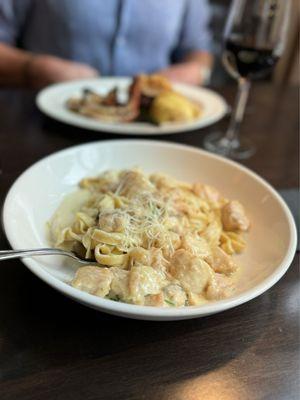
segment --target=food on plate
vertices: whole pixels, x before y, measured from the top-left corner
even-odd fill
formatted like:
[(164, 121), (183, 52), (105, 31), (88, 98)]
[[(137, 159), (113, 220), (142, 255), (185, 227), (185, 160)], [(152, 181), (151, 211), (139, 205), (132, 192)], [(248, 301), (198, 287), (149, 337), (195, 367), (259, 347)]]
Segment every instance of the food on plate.
[(111, 123), (118, 123), (143, 120), (157, 124), (173, 122), (190, 122), (200, 117), (202, 112), (201, 105), (174, 91), (171, 84), (167, 78), (154, 74), (152, 75), (139, 75), (134, 78), (128, 90), (128, 98), (127, 102), (123, 103), (119, 101), (118, 90), (116, 87), (111, 89), (104, 97), (90, 89), (84, 89), (80, 96), (74, 96), (67, 100), (66, 106), (69, 110), (82, 115), (88, 117)]
[(242, 205), (238, 202), (226, 199), (213, 187), (200, 183), (191, 184), (179, 181), (160, 173), (147, 175), (138, 169), (106, 171), (95, 177), (83, 179), (79, 184), (79, 189), (66, 198), (56, 212), (49, 223), (53, 246), (73, 251), (89, 260), (96, 261), (100, 266), (85, 266), (78, 269), (71, 283), (73, 287), (97, 296), (133, 304), (163, 307), (178, 307), (201, 304), (230, 296), (235, 291), (238, 269), (234, 255), (244, 251), (246, 244), (243, 236), (250, 226), (249, 220)]
[(143, 96), (147, 96), (153, 98), (159, 94), (164, 91), (172, 91), (172, 86), (170, 82), (167, 78), (163, 76), (158, 74), (146, 75), (143, 74), (138, 76), (134, 79), (137, 79), (140, 83), (141, 91)]
[(68, 109), (84, 116), (100, 120), (102, 121), (114, 123), (127, 122), (131, 121), (138, 117), (140, 105), (140, 93), (139, 82), (135, 80), (129, 89), (129, 101), (125, 104), (119, 103), (117, 95), (117, 89), (115, 88), (110, 91), (106, 96), (101, 96), (89, 89), (85, 89), (81, 97), (71, 97), (67, 102)]
[(197, 104), (193, 103), (185, 97), (180, 94), (173, 91), (167, 91), (159, 94), (154, 98), (149, 110), (150, 117), (155, 123), (160, 124), (167, 122), (190, 122), (196, 119), (200, 114), (200, 110)]

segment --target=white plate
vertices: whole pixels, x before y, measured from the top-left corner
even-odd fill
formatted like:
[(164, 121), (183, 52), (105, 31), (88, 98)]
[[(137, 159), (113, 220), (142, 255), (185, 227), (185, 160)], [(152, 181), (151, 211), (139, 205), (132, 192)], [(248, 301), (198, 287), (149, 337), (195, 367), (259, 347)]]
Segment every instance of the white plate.
[(164, 142), (137, 140), (118, 140), (91, 143), (73, 147), (56, 153), (36, 163), (20, 176), (9, 191), (4, 205), (3, 216), (4, 228), (11, 246), (15, 249), (48, 247), (45, 225), (66, 194), (74, 190), (79, 180), (86, 176), (92, 176), (106, 169), (140, 166), (147, 172), (162, 171), (182, 180), (208, 183), (217, 187), (226, 197), (240, 200), (245, 206), (252, 223), (251, 230), (247, 238), (248, 245), (245, 253), (239, 257), (239, 262), (242, 266), (242, 272), (236, 295), (229, 299), (213, 302), (206, 305), (181, 308), (160, 308), (131, 305), (104, 299), (80, 291), (66, 284), (71, 278), (74, 271), (74, 264), (69, 268), (64, 265), (65, 259), (58, 257), (39, 257), (24, 260), (25, 265), (35, 274), (52, 287), (75, 300), (95, 309), (118, 315), (140, 319), (169, 320), (193, 318), (216, 313), (241, 304), (261, 294), (277, 282), (287, 270), (293, 258), (296, 246), (296, 229), (291, 213), (284, 202), (274, 189), (257, 175), (238, 164), (223, 158), (192, 147)]
[(223, 117), (227, 110), (227, 105), (224, 99), (216, 93), (208, 89), (181, 84), (173, 84), (174, 89), (197, 102), (201, 103), (203, 107), (203, 113), (201, 118), (190, 123), (168, 124), (161, 126), (156, 126), (149, 123), (129, 123), (115, 124), (102, 122), (85, 117), (68, 110), (65, 105), (66, 101), (72, 96), (81, 94), (83, 88), (90, 88), (101, 94), (105, 94), (112, 88), (116, 86), (120, 89), (121, 96), (126, 97), (128, 85), (132, 82), (130, 78), (122, 78), (114, 77), (112, 78), (102, 78), (74, 81), (52, 85), (42, 90), (37, 96), (36, 102), (39, 109), (47, 115), (62, 122), (79, 127), (98, 131), (102, 131), (121, 134), (144, 135), (159, 135), (182, 132), (194, 129), (199, 129), (214, 123)]

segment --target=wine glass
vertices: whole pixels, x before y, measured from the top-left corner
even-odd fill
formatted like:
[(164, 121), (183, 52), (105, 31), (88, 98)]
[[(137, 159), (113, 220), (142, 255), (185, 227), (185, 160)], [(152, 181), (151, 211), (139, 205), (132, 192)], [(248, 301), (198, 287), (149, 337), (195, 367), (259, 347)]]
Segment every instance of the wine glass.
[(207, 136), (204, 140), (204, 147), (208, 150), (235, 159), (244, 159), (250, 157), (256, 150), (249, 140), (239, 135), (240, 128), (244, 115), (250, 88), (251, 79), (265, 76), (269, 74), (281, 55), (284, 49), (289, 20), (291, 0), (232, 0), (224, 34), (224, 48), (222, 60), (227, 72), (238, 81), (238, 91), (229, 126), (225, 134), (221, 132), (215, 132)]

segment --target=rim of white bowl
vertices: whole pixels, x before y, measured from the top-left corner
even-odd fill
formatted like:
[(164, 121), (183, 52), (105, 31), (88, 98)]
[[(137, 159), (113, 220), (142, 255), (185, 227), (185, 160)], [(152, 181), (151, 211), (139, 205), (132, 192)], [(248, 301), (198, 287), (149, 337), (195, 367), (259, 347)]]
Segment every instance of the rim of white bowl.
[(40, 263), (34, 259), (22, 259), (22, 262), (38, 277), (52, 287), (72, 298), (78, 299), (80, 302), (96, 308), (116, 314), (120, 313), (129, 317), (132, 316), (146, 317), (155, 319), (188, 317), (193, 318), (216, 313), (229, 309), (247, 302), (260, 295), (272, 287), (284, 275), (291, 264), (295, 254), (297, 242), (297, 233), (294, 219), (288, 207), (285, 202), (275, 189), (266, 181), (250, 169), (236, 162), (193, 146), (165, 141), (141, 139), (116, 139), (90, 142), (66, 148), (53, 153), (37, 161), (28, 168), (18, 177), (10, 188), (5, 199), (2, 212), (2, 222), (6, 236), (11, 246), (15, 249), (15, 242), (6, 217), (6, 210), (15, 189), (19, 181), (23, 179), (25, 175), (35, 168), (41, 163), (61, 153), (67, 154), (79, 148), (100, 145), (114, 144), (129, 145), (153, 145), (180, 149), (204, 155), (210, 158), (218, 160), (226, 164), (230, 164), (249, 175), (267, 189), (269, 190), (279, 203), (287, 219), (290, 232), (290, 242), (285, 256), (274, 272), (253, 288), (224, 300), (213, 301), (207, 304), (199, 306), (190, 306), (169, 308), (135, 305), (114, 301), (98, 297), (79, 290), (60, 280), (52, 275), (40, 266)]

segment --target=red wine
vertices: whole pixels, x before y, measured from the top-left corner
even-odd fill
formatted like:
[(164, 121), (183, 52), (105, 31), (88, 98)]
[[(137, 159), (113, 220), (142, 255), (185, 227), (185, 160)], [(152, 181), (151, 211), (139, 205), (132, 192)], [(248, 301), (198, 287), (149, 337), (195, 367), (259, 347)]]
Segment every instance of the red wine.
[(250, 47), (252, 46), (246, 46), (236, 41), (228, 39), (226, 42), (225, 46), (227, 53), (227, 58), (233, 70), (243, 77), (254, 78), (259, 78), (268, 75), (276, 63), (278, 59), (278, 57), (274, 55), (273, 49)]

